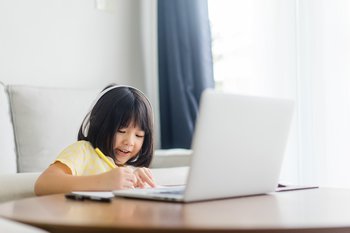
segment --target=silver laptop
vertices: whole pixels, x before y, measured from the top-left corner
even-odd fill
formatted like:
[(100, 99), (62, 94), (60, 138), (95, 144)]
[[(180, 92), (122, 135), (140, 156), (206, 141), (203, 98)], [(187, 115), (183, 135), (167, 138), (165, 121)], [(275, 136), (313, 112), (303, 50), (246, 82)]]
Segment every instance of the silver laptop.
[(293, 102), (289, 100), (263, 97), (247, 96), (224, 93), (208, 89), (202, 93), (199, 113), (194, 134), (192, 146), (193, 153), (185, 186), (144, 189), (121, 190), (113, 191), (115, 196), (182, 202), (187, 202), (208, 200), (262, 194), (273, 192), (277, 187), (293, 112)]

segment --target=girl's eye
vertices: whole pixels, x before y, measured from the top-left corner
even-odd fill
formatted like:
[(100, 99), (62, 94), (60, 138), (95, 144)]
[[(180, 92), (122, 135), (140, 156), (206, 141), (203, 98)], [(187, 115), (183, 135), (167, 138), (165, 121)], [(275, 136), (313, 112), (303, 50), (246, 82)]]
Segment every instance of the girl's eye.
[(121, 129), (119, 129), (118, 132), (121, 133), (126, 133), (126, 131)]
[(143, 134), (137, 134), (136, 137), (141, 138), (145, 137), (144, 136)]

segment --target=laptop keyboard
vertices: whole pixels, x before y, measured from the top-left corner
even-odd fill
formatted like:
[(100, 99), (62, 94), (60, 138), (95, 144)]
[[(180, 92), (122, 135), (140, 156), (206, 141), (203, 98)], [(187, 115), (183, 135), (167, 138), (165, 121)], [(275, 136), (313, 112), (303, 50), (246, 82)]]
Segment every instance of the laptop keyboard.
[(164, 194), (179, 195), (184, 194), (185, 189), (184, 186), (179, 186), (181, 187), (171, 187), (159, 188), (149, 189), (148, 192), (154, 194)]
[(173, 190), (169, 191), (159, 191), (154, 193), (165, 194), (169, 194), (180, 195), (184, 193), (184, 190)]

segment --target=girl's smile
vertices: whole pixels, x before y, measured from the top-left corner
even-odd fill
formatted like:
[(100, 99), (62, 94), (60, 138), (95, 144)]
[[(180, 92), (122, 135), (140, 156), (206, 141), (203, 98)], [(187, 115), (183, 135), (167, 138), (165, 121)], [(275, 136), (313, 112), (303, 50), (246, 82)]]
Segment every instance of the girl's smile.
[(137, 156), (142, 147), (142, 146), (144, 139), (145, 132), (138, 127), (131, 123), (128, 127), (122, 128), (117, 131), (115, 138), (115, 157), (116, 163), (119, 165), (123, 165), (129, 160)]
[(126, 149), (121, 149), (117, 148), (115, 151), (116, 157), (117, 155), (120, 156), (124, 157), (126, 156), (130, 156), (131, 152), (130, 150)]

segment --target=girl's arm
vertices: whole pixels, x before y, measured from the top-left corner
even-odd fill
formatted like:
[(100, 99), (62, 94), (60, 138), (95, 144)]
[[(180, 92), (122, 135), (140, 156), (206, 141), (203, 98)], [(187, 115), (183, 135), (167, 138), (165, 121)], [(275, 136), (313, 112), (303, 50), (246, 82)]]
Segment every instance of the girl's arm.
[(134, 183), (136, 179), (131, 168), (125, 167), (120, 167), (116, 168), (104, 173), (96, 175), (86, 176), (73, 176), (69, 167), (64, 164), (60, 162), (55, 162), (42, 173), (37, 180), (35, 184), (35, 195), (45, 195), (59, 193), (65, 193), (73, 191), (108, 191), (118, 189), (124, 189), (133, 188)]

